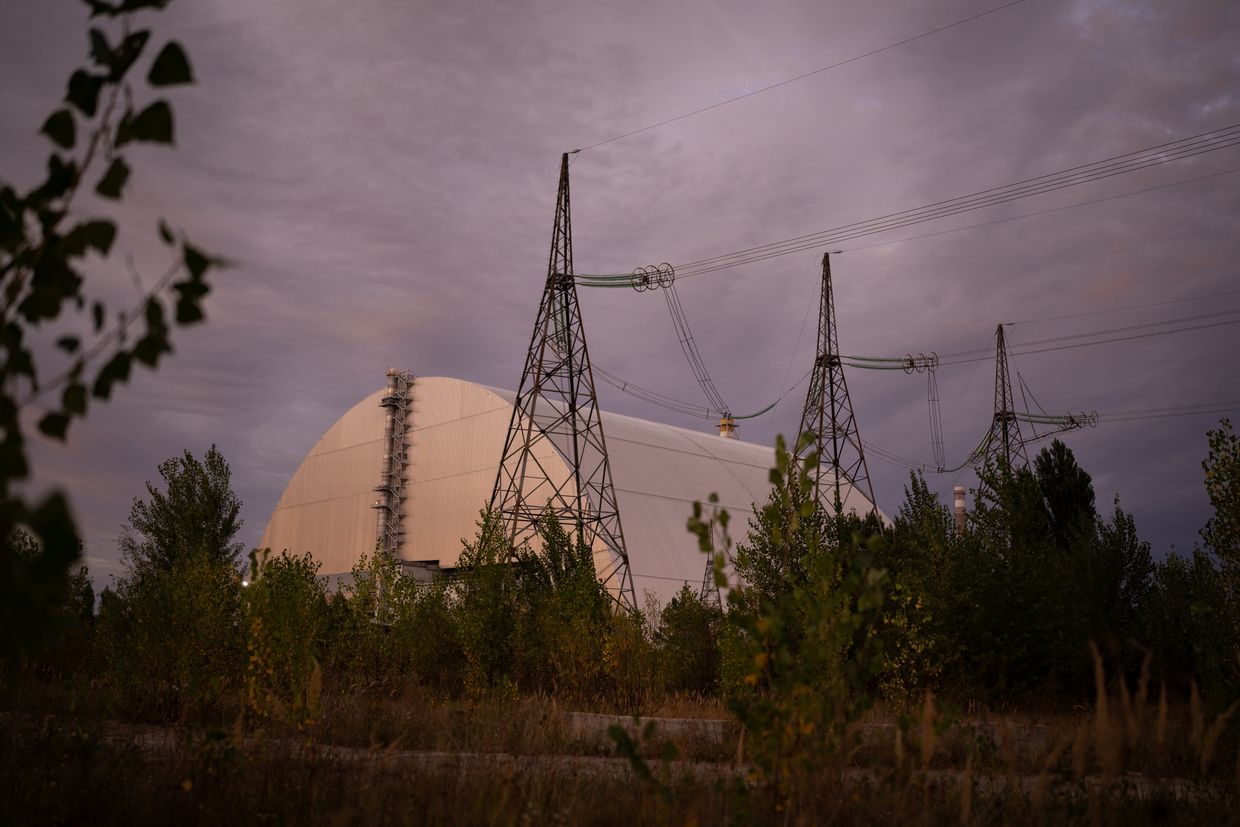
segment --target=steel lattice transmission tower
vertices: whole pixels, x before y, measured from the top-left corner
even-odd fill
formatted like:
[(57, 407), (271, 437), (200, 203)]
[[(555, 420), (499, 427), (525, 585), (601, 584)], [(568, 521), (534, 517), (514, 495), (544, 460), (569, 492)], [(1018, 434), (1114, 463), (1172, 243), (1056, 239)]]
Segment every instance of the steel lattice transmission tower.
[[(591, 549), (599, 540), (606, 548), (609, 560), (596, 574), (623, 606), (636, 610), (636, 599), (580, 312), (573, 270), (568, 162), (567, 152), (562, 160), (548, 272), (490, 503), (512, 550), (534, 536), (537, 522), (547, 511)], [(551, 447), (570, 468), (567, 477), (550, 466)]]
[(814, 485), (818, 503), (839, 515), (851, 489), (859, 492), (869, 504), (865, 517), (876, 510), (874, 496), (857, 424), (849, 396), (840, 358), (834, 306), (829, 254), (823, 254), (817, 350), (798, 435), (812, 432), (816, 440), (797, 453), (798, 460), (813, 450), (817, 452), (819, 463), (814, 473)]
[[(1009, 471), (1027, 468), (1028, 462), (1024, 440), (1015, 411), (1010, 372), (1003, 325), (999, 324), (996, 330), (996, 364), (993, 420), (982, 455), (997, 460), (1002, 470)], [(1014, 464), (1015, 459), (1019, 464)]]

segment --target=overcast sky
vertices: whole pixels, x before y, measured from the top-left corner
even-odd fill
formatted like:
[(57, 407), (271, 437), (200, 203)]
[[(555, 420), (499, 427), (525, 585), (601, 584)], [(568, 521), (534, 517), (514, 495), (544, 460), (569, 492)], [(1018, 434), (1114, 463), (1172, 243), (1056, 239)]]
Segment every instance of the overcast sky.
[[(40, 484), (67, 487), (85, 533), (90, 567), (104, 577), (119, 572), (114, 544), (132, 500), (163, 458), (217, 443), (231, 464), (246, 523), (242, 540), (255, 544), (286, 481), (324, 430), (395, 367), (515, 389), (545, 273), (560, 154), (843, 60), (1002, 4), (1001, 0), (917, 2), (457, 2), (436, 4), (389, 0), (179, 0), (150, 23), (186, 44), (200, 84), (174, 93), (178, 146), (131, 153), (135, 176), (119, 217), (125, 228), (111, 262), (92, 268), (89, 288), (119, 303), (134, 300), (125, 256), (152, 280), (163, 266), (153, 229), (159, 215), (237, 266), (216, 276), (205, 326), (176, 334), (176, 356), (74, 425), (68, 446), (36, 445)], [(675, 264), (858, 221), (1240, 123), (1240, 4), (1226, 0), (1027, 0), (1011, 8), (716, 110), (579, 153), (571, 164), (576, 271), (612, 273), (664, 261)], [(903, 240), (1240, 168), (1240, 147), (848, 243), (833, 263), (841, 350), (869, 356), (991, 347), (996, 324), (1213, 295), (1210, 299), (1009, 327), (1009, 344), (1240, 308), (1240, 261), (1240, 174), (1228, 174), (1086, 206), (914, 240)], [(1240, 400), (1240, 324), (1019, 358), (1014, 365), (1048, 411), (1099, 410), (1100, 426), (1065, 437), (1094, 480), (1100, 506), (1119, 496), (1157, 553), (1191, 549), (1208, 514), (1200, 467), (1214, 415), (1107, 422), (1106, 413)], [(678, 282), (699, 347), (726, 400), (738, 412), (763, 408), (811, 364), (821, 249)], [(0, 176), (28, 187), (50, 147), (35, 133), (87, 51), (85, 7), (74, 0), (1, 0), (0, 22)], [(581, 289), (581, 305), (592, 358), (606, 370), (674, 397), (701, 400), (658, 293)], [(929, 459), (925, 377), (853, 370), (847, 378), (863, 438), (890, 452)], [(949, 463), (960, 462), (986, 429), (992, 411), (993, 361), (942, 367), (938, 375)], [(741, 438), (764, 443), (797, 427), (803, 386), (765, 416), (742, 424)], [(599, 384), (604, 408), (699, 429), (711, 424), (676, 416)], [(907, 471), (871, 456), (878, 505), (894, 513)], [(969, 476), (929, 476), (945, 493)]]

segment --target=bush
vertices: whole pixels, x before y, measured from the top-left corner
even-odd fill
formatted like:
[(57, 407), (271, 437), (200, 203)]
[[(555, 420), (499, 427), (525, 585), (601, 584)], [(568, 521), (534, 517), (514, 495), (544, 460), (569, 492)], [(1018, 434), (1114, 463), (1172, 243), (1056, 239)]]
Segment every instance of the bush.
[(778, 590), (773, 579), (734, 584), (728, 593), (728, 663), (737, 672), (724, 699), (745, 730), (745, 744), (762, 787), (777, 812), (808, 814), (822, 785), (838, 786), (851, 751), (859, 742), (856, 724), (870, 703), (869, 688), (882, 670), (882, 640), (878, 632), (887, 573), (870, 565), (882, 538), (863, 541), (858, 533), (845, 540), (831, 526), (813, 495), (813, 471), (818, 459), (812, 453), (794, 466), (782, 439), (778, 437), (771, 499), (751, 525), (751, 534), (737, 552), (737, 571), (756, 570), (752, 553), (776, 564), (764, 567), (767, 572), (781, 569), (791, 575)]
[(666, 686), (669, 690), (712, 695), (718, 690), (720, 677), (720, 636), (724, 618), (722, 608), (716, 603), (708, 602), (686, 584), (661, 612), (657, 637), (660, 668)]
[(429, 584), (420, 584), (408, 577), (399, 579), (394, 590), (395, 614), (390, 632), (394, 648), (407, 656), (409, 667), (421, 684), (445, 694), (456, 694), (464, 688), (466, 663), (457, 616), (454, 592), (446, 581), (439, 579)]
[(392, 634), (392, 624), (401, 605), (404, 590), (412, 586), (400, 577), (398, 563), (377, 561), (363, 554), (352, 569), (350, 582), (346, 584), (328, 601), (321, 646), (327, 671), (349, 688), (384, 687), (408, 673), (409, 655)]
[(117, 583), (116, 593), (105, 592), (97, 628), (96, 651), (102, 660), (101, 673), (117, 713), (158, 720), (199, 721), (218, 718), (235, 703), (243, 666), (243, 643), (240, 574), (229, 565), (211, 560), (204, 552), (181, 556), (165, 568), (141, 567)]
[(300, 728), (318, 717), (321, 688), (321, 671), (318, 658), (318, 645), (326, 617), (326, 586), (317, 575), (320, 565), (307, 554), (296, 558), (285, 552), (272, 558), (267, 550), (251, 552), (251, 573), (244, 595), (248, 636), (245, 678), (247, 710), (259, 722), (286, 723)]

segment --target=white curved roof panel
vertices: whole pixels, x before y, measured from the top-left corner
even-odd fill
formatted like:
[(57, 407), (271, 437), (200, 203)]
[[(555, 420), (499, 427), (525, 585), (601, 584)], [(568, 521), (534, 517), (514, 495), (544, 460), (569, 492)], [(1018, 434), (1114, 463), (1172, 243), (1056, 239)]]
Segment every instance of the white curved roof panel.
[[(686, 582), (696, 587), (702, 581), (706, 560), (686, 526), (694, 500), (705, 501), (713, 491), (733, 516), (733, 534), (742, 534), (754, 503), (766, 502), (773, 448), (606, 412), (602, 420), (625, 541), (638, 600), (649, 591), (665, 602)], [(512, 411), (514, 394), (449, 377), (415, 378), (411, 391), (412, 415), (407, 439), (409, 466), (404, 513), (405, 539), (400, 556), (408, 560), (431, 561), (445, 568), (456, 565), (463, 539), (473, 537), (479, 514), (490, 499)], [(385, 416), (379, 390), (358, 402), (321, 437), (294, 474), (273, 512), (260, 545), (296, 553), (309, 551), (321, 562), (323, 575), (346, 574), (362, 554), (373, 551), (378, 536), (375, 487), (379, 481)], [(546, 439), (540, 444), (540, 460), (567, 475), (568, 469)], [(858, 493), (850, 492), (845, 506), (864, 512), (869, 507)]]

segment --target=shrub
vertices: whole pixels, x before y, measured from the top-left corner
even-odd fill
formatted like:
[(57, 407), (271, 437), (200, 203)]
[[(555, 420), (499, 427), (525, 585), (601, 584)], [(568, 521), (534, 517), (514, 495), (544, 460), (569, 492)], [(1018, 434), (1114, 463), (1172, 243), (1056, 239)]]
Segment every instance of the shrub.
[(399, 574), (398, 563), (375, 561), (368, 555), (362, 555), (352, 569), (350, 580), (328, 602), (321, 644), (327, 671), (351, 688), (387, 685), (407, 673), (409, 656), (392, 634), (392, 624), (396, 616), (405, 584)]
[(859, 743), (856, 725), (871, 701), (866, 691), (882, 669), (882, 640), (877, 632), (887, 574), (871, 565), (871, 556), (882, 541), (877, 536), (864, 543), (858, 535), (828, 542), (827, 523), (814, 497), (812, 474), (818, 458), (812, 454), (794, 465), (781, 437), (777, 441), (772, 495), (737, 554), (737, 571), (753, 568), (748, 553), (752, 548), (793, 574), (778, 591), (766, 583), (737, 583), (728, 591), (729, 661), (741, 674), (726, 696), (727, 705), (745, 729), (747, 748), (760, 782), (776, 811), (804, 814), (822, 784), (838, 785), (851, 749)]
[(268, 550), (256, 550), (250, 554), (251, 574), (244, 595), (248, 636), (245, 678), (247, 709), (259, 722), (286, 723), (299, 728), (314, 721), (318, 716), (321, 687), (321, 671), (318, 659), (318, 645), (326, 614), (326, 589), (324, 581), (317, 576), (320, 565), (307, 553), (298, 558), (283, 552), (273, 559)]
[(466, 663), (456, 611), (457, 607), (454, 591), (444, 579), (438, 579), (428, 584), (421, 584), (408, 577), (402, 577), (396, 582), (393, 592), (395, 607), (390, 634), (394, 648), (408, 658), (409, 667), (421, 684), (446, 694), (455, 694), (464, 688)]
[(660, 614), (657, 636), (660, 669), (667, 689), (711, 695), (718, 691), (720, 675), (720, 636), (724, 618), (722, 609), (718, 604), (702, 599), (701, 595), (686, 584)]
[(182, 555), (166, 568), (140, 567), (118, 582), (115, 594), (105, 593), (97, 628), (96, 650), (102, 661), (102, 674), (118, 712), (161, 720), (195, 721), (217, 717), (230, 706), (240, 681), (243, 659), (241, 599), (241, 577), (230, 565), (211, 560), (204, 552)]

